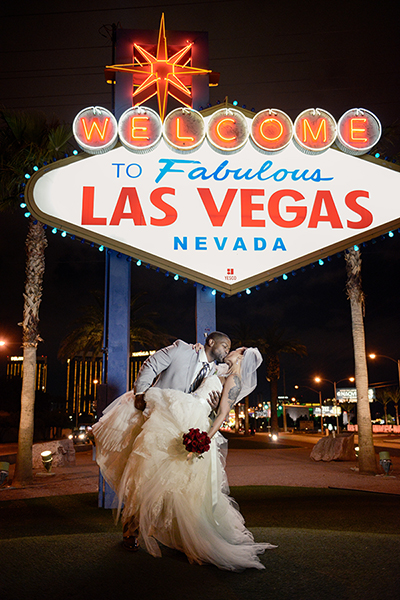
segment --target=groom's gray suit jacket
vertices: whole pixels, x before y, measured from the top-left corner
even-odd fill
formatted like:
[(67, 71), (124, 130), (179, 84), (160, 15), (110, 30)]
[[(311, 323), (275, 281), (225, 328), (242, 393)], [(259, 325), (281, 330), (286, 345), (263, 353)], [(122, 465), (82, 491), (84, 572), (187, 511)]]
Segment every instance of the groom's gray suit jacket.
[(165, 389), (173, 389), (188, 392), (193, 381), (198, 363), (198, 356), (196, 351), (188, 344), (181, 340), (177, 340), (173, 344), (158, 351), (145, 360), (138, 374), (134, 388), (136, 393), (142, 393), (152, 386), (154, 379), (158, 377), (153, 386)]

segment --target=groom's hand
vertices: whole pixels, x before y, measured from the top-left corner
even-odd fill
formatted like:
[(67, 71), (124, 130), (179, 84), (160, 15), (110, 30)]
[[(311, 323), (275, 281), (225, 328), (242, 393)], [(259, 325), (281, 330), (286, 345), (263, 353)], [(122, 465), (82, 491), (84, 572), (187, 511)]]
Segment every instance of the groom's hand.
[(141, 411), (144, 411), (146, 408), (146, 403), (144, 399), (144, 393), (138, 393), (140, 394), (135, 394), (134, 402), (135, 406), (135, 408)]
[(216, 391), (212, 391), (211, 393), (210, 391), (208, 398), (208, 402), (212, 410), (216, 410), (218, 406), (221, 397), (221, 393)]

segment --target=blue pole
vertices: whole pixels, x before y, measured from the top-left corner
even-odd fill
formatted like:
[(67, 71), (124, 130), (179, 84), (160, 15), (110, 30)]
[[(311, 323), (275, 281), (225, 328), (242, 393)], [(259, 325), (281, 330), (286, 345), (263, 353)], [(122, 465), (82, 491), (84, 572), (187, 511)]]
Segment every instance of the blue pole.
[[(107, 326), (107, 336), (103, 337), (107, 340), (107, 345), (104, 349), (107, 360), (106, 374), (107, 378), (107, 405), (111, 403), (114, 399), (128, 391), (129, 377), (130, 333), (131, 272), (131, 263), (125, 255), (108, 250), (106, 262), (105, 309), (104, 321)], [(105, 508), (116, 508), (117, 500), (115, 494), (100, 473), (99, 478), (99, 491), (98, 506)]]
[(208, 334), (216, 329), (216, 296), (211, 293), (212, 292), (211, 288), (205, 286), (197, 285), (196, 290), (196, 341), (203, 344)]

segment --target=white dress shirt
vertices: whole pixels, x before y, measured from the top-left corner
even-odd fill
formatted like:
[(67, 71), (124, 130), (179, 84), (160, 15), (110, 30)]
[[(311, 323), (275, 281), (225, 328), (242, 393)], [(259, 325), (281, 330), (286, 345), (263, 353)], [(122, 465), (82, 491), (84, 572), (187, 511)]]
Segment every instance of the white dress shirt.
[(209, 375), (213, 370), (215, 366), (215, 365), (214, 361), (209, 362), (205, 351), (203, 347), (199, 352), (198, 354), (196, 368), (193, 377), (193, 381), (195, 380), (198, 374), (202, 368), (204, 363), (208, 363), (209, 367), (206, 377), (210, 376)]

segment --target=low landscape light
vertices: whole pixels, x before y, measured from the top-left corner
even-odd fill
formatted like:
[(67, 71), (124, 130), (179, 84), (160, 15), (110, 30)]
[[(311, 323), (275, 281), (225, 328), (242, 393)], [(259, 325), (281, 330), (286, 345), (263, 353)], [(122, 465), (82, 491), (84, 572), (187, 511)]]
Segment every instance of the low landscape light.
[(41, 457), (43, 465), (47, 472), (50, 473), (52, 465), (53, 459), (52, 452), (48, 450), (49, 451), (44, 451), (41, 453)]
[(392, 465), (392, 463), (389, 452), (387, 451), (383, 451), (379, 453), (379, 461), (381, 466), (384, 471), (386, 476), (388, 476)]
[(0, 486), (1, 486), (6, 483), (8, 479), (9, 471), (9, 462), (2, 461), (1, 463), (0, 461)]

